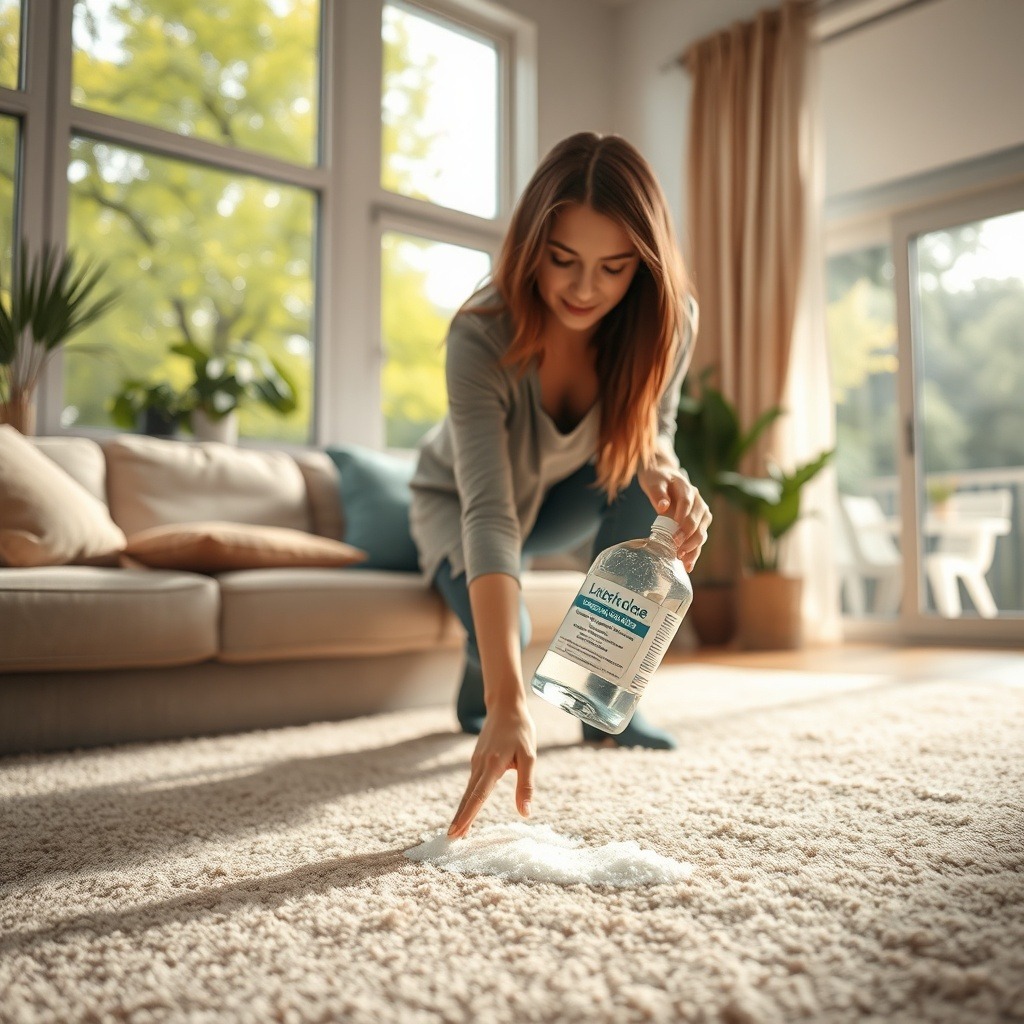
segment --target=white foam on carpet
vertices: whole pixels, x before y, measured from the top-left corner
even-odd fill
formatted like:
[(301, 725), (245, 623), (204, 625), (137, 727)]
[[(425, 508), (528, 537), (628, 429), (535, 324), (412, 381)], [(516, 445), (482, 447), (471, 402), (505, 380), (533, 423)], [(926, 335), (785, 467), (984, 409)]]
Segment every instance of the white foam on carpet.
[(676, 883), (690, 879), (694, 865), (675, 860), (644, 848), (631, 839), (588, 848), (580, 838), (561, 835), (549, 826), (514, 822), (478, 827), (462, 839), (449, 839), (444, 829), (426, 838), (422, 844), (404, 852), (405, 856), (413, 860), (432, 864), (447, 871), (471, 875), (494, 875), (510, 880), (610, 886), (625, 888), (646, 885)]

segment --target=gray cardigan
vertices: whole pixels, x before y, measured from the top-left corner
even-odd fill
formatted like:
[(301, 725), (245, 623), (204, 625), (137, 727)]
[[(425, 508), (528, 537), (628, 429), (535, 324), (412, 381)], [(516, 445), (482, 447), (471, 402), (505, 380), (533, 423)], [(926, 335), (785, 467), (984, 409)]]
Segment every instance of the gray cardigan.
[[(596, 457), (600, 420), (599, 403), (595, 404), (571, 432), (562, 433), (543, 409), (536, 365), (520, 377), (516, 368), (500, 364), (513, 336), (510, 315), (461, 313), (452, 321), (447, 340), (446, 375), (449, 406), (448, 416), (422, 439), (412, 485), (410, 524), (424, 574), (432, 580), (444, 558), (450, 561), (453, 578), (465, 571), (468, 582), (485, 573), (501, 572), (519, 579), (523, 541), (530, 533), (548, 489)], [(673, 442), (681, 385), (693, 336), (687, 335), (658, 407), (659, 434)]]

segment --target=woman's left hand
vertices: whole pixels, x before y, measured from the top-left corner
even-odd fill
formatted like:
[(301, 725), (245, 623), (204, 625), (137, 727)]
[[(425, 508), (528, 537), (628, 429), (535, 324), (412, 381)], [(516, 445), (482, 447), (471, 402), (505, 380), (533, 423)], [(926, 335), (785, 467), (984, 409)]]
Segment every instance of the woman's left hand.
[(668, 467), (658, 467), (639, 471), (638, 481), (658, 515), (671, 516), (679, 526), (675, 536), (677, 554), (688, 573), (692, 570), (706, 539), (712, 516), (708, 506), (697, 489), (679, 469)]

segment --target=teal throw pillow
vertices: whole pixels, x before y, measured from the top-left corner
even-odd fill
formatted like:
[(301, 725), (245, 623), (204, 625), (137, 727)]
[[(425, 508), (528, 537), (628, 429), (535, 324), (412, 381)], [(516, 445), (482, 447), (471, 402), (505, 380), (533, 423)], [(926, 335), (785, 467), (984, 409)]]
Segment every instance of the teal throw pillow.
[(345, 524), (344, 541), (368, 553), (368, 559), (358, 565), (363, 569), (385, 569), (412, 572), (418, 571), (418, 553), (409, 531), (410, 483), (415, 467), (415, 461), (354, 445), (327, 448), (326, 452), (338, 467)]

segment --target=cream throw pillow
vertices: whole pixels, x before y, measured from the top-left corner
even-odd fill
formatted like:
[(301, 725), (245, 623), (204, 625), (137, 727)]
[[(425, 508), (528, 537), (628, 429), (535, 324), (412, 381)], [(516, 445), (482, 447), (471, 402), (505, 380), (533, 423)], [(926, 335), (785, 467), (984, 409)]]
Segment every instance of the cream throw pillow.
[(186, 442), (128, 435), (123, 435), (103, 443), (107, 461), (107, 493), (111, 516), (128, 536), (158, 526), (194, 522), (225, 521), (309, 530), (312, 526), (305, 479), (294, 459), (286, 452), (238, 448), (217, 442)]
[(151, 527), (128, 537), (123, 559), (128, 564), (137, 562), (149, 567), (209, 572), (256, 568), (339, 567), (356, 564), (366, 559), (366, 553), (345, 543), (288, 528), (215, 521)]
[(23, 567), (76, 563), (115, 564), (117, 555), (125, 546), (126, 536), (111, 518), (106, 506), (9, 425), (0, 425), (0, 564)]

